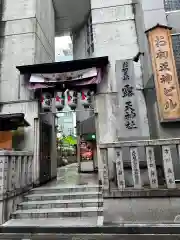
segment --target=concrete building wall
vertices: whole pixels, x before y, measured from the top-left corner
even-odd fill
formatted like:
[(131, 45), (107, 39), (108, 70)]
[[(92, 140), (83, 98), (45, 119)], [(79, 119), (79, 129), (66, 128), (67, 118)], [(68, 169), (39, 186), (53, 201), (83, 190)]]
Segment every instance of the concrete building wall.
[(55, 58), (55, 15), (52, 0), (45, 0), (47, 1), (40, 0), (36, 0), (36, 48), (35, 63), (37, 60), (37, 63), (53, 62)]
[[(10, 101), (29, 100), (30, 96), (22, 81), (19, 77), (19, 73), (15, 66), (21, 65), (25, 65), (50, 61), (52, 62), (54, 59), (54, 39), (53, 30), (48, 35), (48, 31), (46, 29), (46, 35), (41, 33), (40, 29), (43, 29), (40, 24), (40, 21), (36, 17), (36, 12), (42, 10), (42, 6), (45, 7), (44, 1), (42, 5), (37, 11), (36, 4), (40, 0), (24, 1), (19, 0), (15, 2), (9, 0), (5, 0), (4, 2), (1, 25), (0, 41), (1, 45), (1, 68), (0, 91), (0, 102), (5, 103)], [(47, 25), (52, 25), (52, 30), (54, 28), (53, 26), (54, 22), (52, 16)], [(46, 14), (43, 21), (43, 16), (41, 21), (45, 23), (45, 18), (46, 16), (46, 24), (47, 22), (47, 12)], [(51, 46), (47, 41), (48, 38), (51, 39)]]
[(84, 24), (83, 26), (80, 26), (82, 27), (78, 29), (74, 32), (73, 33), (73, 39), (72, 37), (73, 43), (73, 59), (75, 60), (79, 59), (83, 59), (87, 57), (86, 50), (86, 29)]
[[(97, 136), (98, 142), (113, 142), (122, 139), (131, 140), (131, 133), (128, 135), (120, 129), (121, 121), (123, 121), (122, 114), (124, 110), (123, 107), (118, 104), (118, 98), (121, 94), (121, 90), (118, 86), (118, 82), (121, 78), (117, 76), (116, 69), (117, 61), (121, 60), (132, 59), (139, 51), (139, 49), (135, 21), (134, 10), (132, 1), (123, 0), (117, 1), (118, 0), (109, 1), (91, 0), (92, 19), (94, 39), (94, 57), (108, 56), (110, 62), (106, 76), (98, 88), (98, 93), (96, 96), (96, 106), (95, 108), (97, 112), (96, 123)], [(135, 81), (137, 96), (137, 106), (139, 110), (140, 127), (136, 139), (149, 138), (149, 129), (147, 115), (147, 111), (142, 89), (143, 89), (141, 65), (139, 61), (138, 63), (134, 64), (135, 74)], [(109, 177), (110, 179), (114, 177), (113, 163), (114, 153), (109, 151), (108, 159), (109, 173)], [(99, 169), (102, 169), (100, 154), (98, 148)]]
[[(134, 18), (133, 6), (131, 1), (124, 1), (122, 0), (117, 3), (117, 1), (104, 1), (102, 6), (102, 1), (91, 0), (92, 14), (92, 18), (94, 38), (94, 43), (95, 49), (94, 54), (96, 57), (105, 56), (109, 56), (110, 63), (107, 75), (100, 85), (98, 91), (99, 95), (96, 96), (97, 108), (98, 113), (102, 120), (104, 119), (103, 123), (101, 123), (102, 127), (104, 124), (104, 130), (100, 126), (99, 129), (101, 131), (100, 138), (100, 142), (105, 142), (116, 141), (124, 135), (121, 131), (121, 136), (117, 136), (117, 130), (115, 126), (118, 126), (114, 122), (113, 115), (116, 110), (112, 109), (117, 107), (116, 98), (116, 94), (122, 90), (117, 88), (117, 81), (119, 81), (116, 76), (116, 71), (115, 67), (118, 60), (132, 59), (139, 52), (139, 48), (137, 40), (136, 28)], [(141, 133), (140, 131), (139, 137), (149, 137), (149, 132), (147, 120), (147, 114), (144, 100), (142, 92), (142, 76), (141, 67), (140, 63), (134, 64), (135, 71), (136, 85), (136, 89), (138, 93), (138, 105), (144, 106), (141, 109), (141, 122), (143, 127)], [(107, 125), (110, 132), (104, 131)], [(105, 104), (105, 106), (101, 105), (101, 102)], [(119, 121), (116, 118), (115, 121)]]
[[(55, 32), (54, 21), (54, 10), (52, 0), (42, 1), (44, 0), (3, 0), (1, 3), (1, 10), (2, 14), (0, 23), (1, 27), (0, 34), (0, 47), (1, 51), (0, 58), (0, 71), (1, 75), (0, 82), (0, 102), (2, 107), (1, 110), (2, 113), (14, 113), (23, 112), (27, 121), (32, 125), (25, 130), (25, 140), (22, 146), (22, 150), (34, 150), (35, 135), (34, 118), (37, 118), (39, 109), (38, 102), (33, 100), (34, 96), (28, 89), (22, 77), (16, 68), (16, 66), (23, 65), (29, 65), (37, 63), (50, 62), (54, 61), (55, 54), (54, 53), (54, 36)], [(54, 124), (52, 120), (51, 124)]]
[[(73, 33), (73, 58), (74, 60), (81, 59), (89, 58), (91, 56), (88, 56), (87, 51), (87, 39), (86, 24), (87, 22), (85, 21), (81, 28), (76, 30), (77, 31)], [(89, 118), (92, 114), (93, 113), (89, 111), (85, 111), (85, 110), (81, 103), (80, 99), (80, 95), (78, 95), (78, 100), (79, 98), (78, 105), (77, 110), (78, 108), (77, 117), (77, 121), (80, 122), (81, 122)]]

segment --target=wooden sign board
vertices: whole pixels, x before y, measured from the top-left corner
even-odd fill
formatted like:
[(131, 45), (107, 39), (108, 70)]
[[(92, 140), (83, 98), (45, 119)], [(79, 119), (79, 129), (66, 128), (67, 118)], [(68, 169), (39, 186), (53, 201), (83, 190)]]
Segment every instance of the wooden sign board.
[(148, 38), (150, 46), (150, 50), (152, 59), (152, 63), (155, 79), (155, 85), (158, 104), (159, 111), (160, 115), (160, 121), (163, 122), (176, 121), (180, 121), (180, 92), (177, 74), (172, 46), (172, 43), (170, 31), (167, 27), (158, 26), (148, 32)]
[(0, 131), (0, 149), (11, 150), (12, 150), (12, 132), (10, 131)]

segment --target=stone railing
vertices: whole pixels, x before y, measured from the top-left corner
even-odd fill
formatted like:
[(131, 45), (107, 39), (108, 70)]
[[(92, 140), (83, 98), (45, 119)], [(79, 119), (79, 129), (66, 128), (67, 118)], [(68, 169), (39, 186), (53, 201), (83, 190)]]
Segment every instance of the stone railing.
[(33, 180), (32, 173), (33, 159), (33, 155), (31, 152), (21, 151), (8, 151), (0, 150), (0, 224), (1, 224), (9, 219), (10, 214), (16, 209), (17, 204), (21, 201), (22, 195), (25, 192), (32, 188)]
[(115, 189), (120, 191), (124, 191), (128, 189), (138, 189), (136, 190), (150, 189), (154, 190), (161, 189), (177, 189), (177, 185), (175, 180), (180, 180), (180, 139), (161, 139), (159, 140), (145, 140), (121, 142), (101, 144), (100, 145), (101, 160), (103, 172), (102, 175), (102, 180), (105, 190), (110, 190)]
[(20, 191), (20, 190), (29, 186), (32, 185), (32, 167), (33, 155), (31, 152), (17, 151), (0, 151), (0, 194), (2, 195), (7, 194), (7, 195), (12, 193), (15, 191)]

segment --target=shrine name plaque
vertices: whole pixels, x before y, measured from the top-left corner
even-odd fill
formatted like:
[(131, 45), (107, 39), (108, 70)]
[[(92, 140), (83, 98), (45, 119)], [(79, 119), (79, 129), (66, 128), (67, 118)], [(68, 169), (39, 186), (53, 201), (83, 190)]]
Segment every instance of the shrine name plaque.
[(160, 121), (163, 122), (180, 121), (180, 92), (179, 85), (174, 57), (172, 45), (170, 30), (166, 27), (159, 26), (152, 29), (148, 32), (148, 38), (149, 42), (153, 68), (156, 92), (159, 111), (160, 117)]

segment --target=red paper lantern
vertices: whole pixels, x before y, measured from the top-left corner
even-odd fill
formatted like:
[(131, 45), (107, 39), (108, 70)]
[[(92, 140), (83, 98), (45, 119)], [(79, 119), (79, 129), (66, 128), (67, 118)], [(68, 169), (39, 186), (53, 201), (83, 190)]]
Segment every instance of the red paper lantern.
[(48, 111), (46, 110), (51, 110), (52, 104), (52, 95), (49, 93), (43, 93), (41, 96), (41, 106), (43, 110)]
[(72, 109), (70, 110), (75, 110), (77, 107), (77, 92), (72, 90), (68, 91), (67, 92), (67, 98), (68, 106)]
[(55, 107), (56, 107), (58, 111), (62, 111), (64, 107), (65, 103), (65, 96), (64, 92), (56, 92), (55, 97)]
[(81, 102), (84, 107), (85, 108), (89, 108), (91, 105), (92, 100), (91, 95), (92, 95), (90, 90), (86, 89), (85, 89), (81, 91)]

